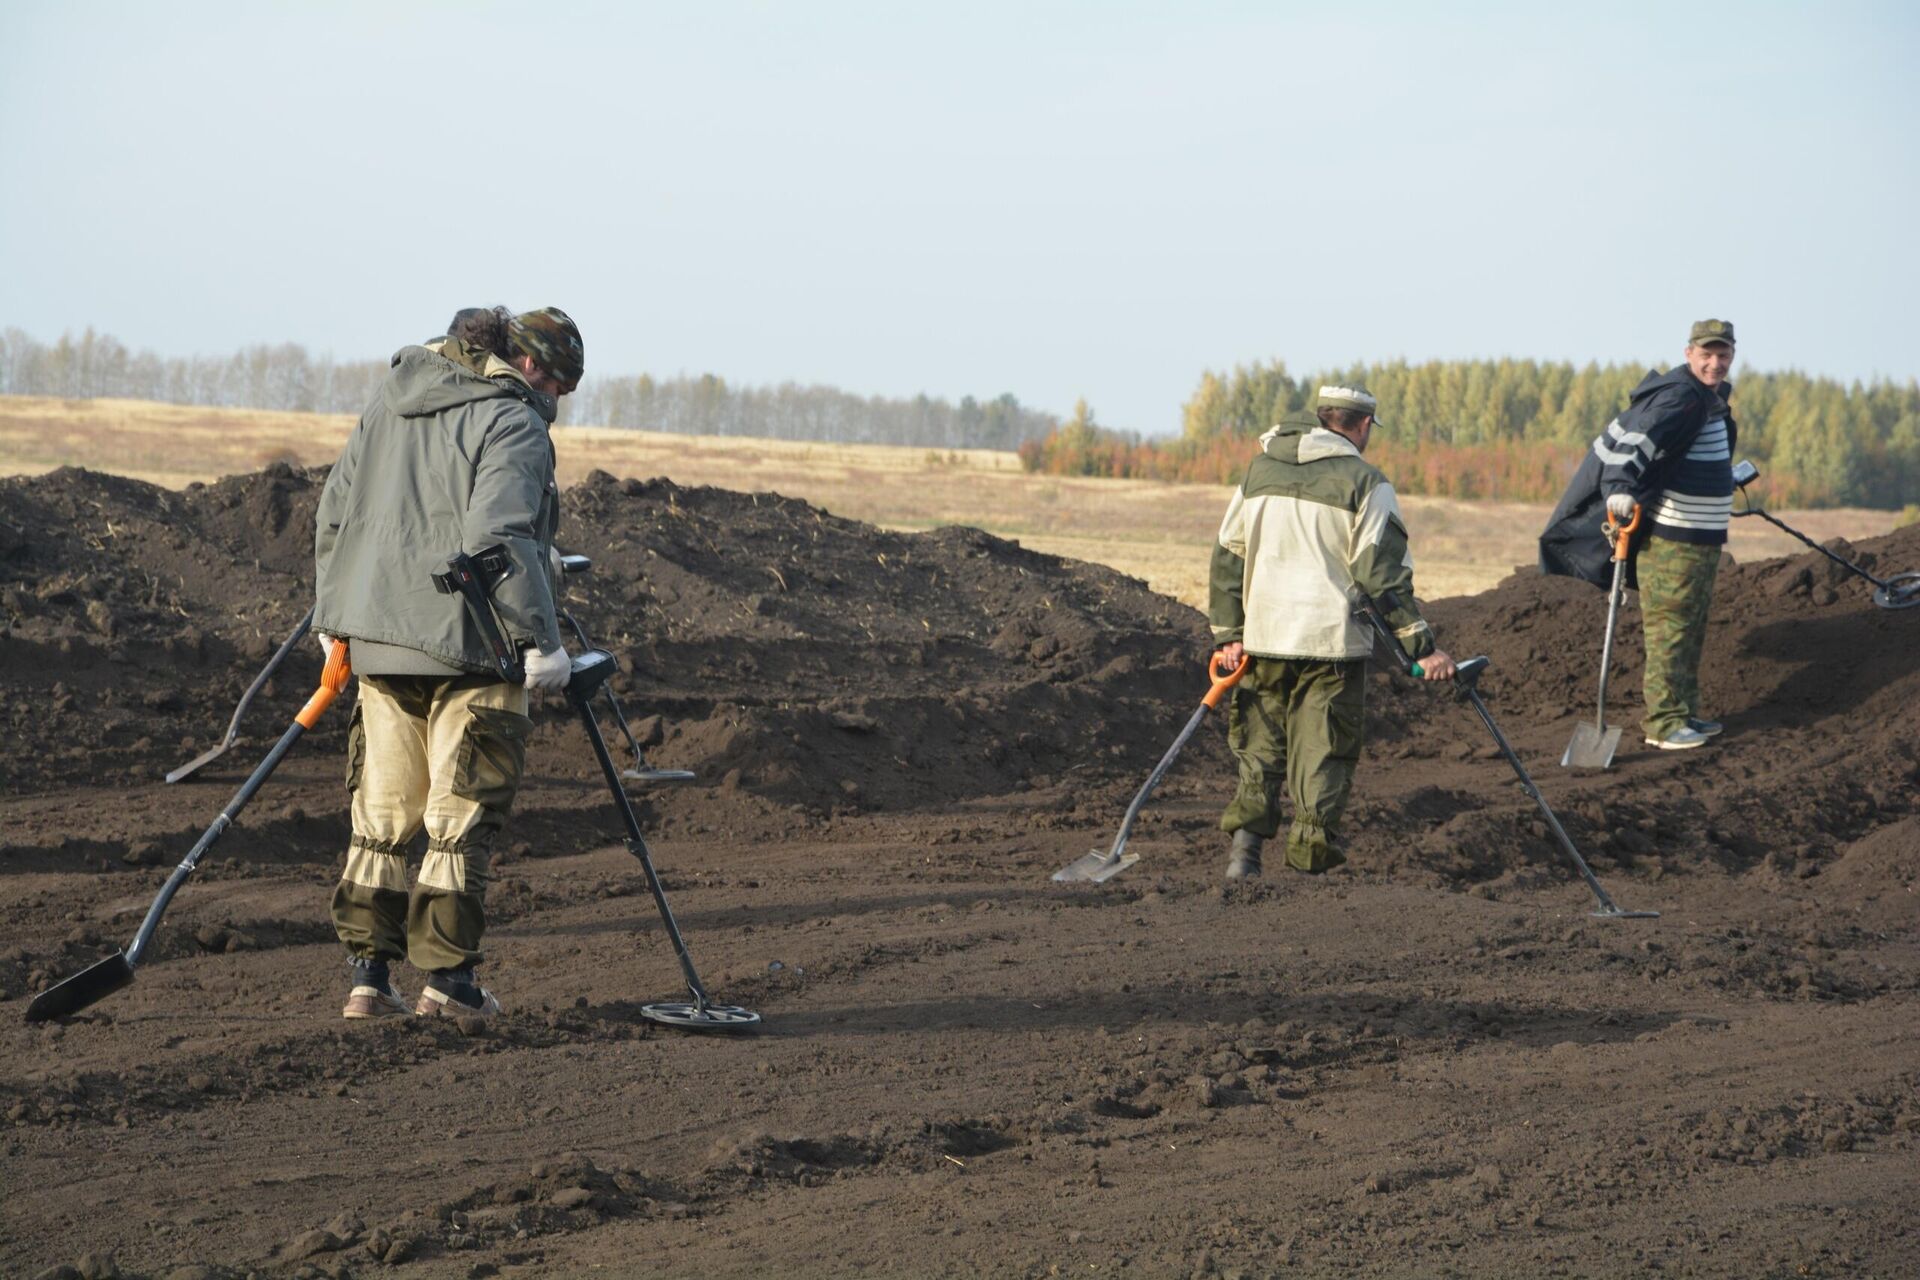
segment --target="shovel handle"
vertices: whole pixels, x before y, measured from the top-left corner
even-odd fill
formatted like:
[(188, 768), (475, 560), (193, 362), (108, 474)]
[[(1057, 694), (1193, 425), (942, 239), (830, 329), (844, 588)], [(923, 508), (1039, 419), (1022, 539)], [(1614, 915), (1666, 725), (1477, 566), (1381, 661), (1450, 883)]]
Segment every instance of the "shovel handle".
[(1229, 690), (1239, 682), (1250, 667), (1251, 655), (1244, 652), (1238, 665), (1228, 670), (1224, 665), (1223, 656), (1217, 649), (1209, 659), (1209, 674), (1212, 680), (1211, 688), (1201, 702), (1206, 708), (1216, 708)]
[(343, 638), (336, 641), (323, 668), (320, 685), (296, 717), (296, 722), (305, 730), (311, 730), (338, 695), (344, 691), (351, 676), (347, 641)]
[(1640, 526), (1643, 508), (1637, 502), (1633, 507), (1629, 522), (1622, 526), (1610, 518), (1603, 523), (1603, 535), (1612, 543), (1614, 550), (1612, 558), (1615, 562), (1627, 560), (1631, 536)]

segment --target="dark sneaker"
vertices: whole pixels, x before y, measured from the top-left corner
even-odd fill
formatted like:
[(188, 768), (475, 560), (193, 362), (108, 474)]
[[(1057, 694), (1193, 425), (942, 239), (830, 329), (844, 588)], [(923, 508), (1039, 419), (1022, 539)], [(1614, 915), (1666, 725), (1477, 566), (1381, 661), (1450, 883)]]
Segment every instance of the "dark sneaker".
[(370, 1019), (391, 1016), (407, 1016), (410, 1011), (405, 999), (389, 980), (385, 986), (363, 984), (354, 986), (343, 1009), (343, 1017), (349, 1019)]
[(491, 992), (481, 987), (469, 988), (478, 994), (478, 1003), (470, 1003), (428, 984), (423, 990), (413, 1009), (414, 1016), (473, 1016), (485, 1018), (501, 1012), (501, 1004)]
[(1662, 750), (1682, 750), (1700, 747), (1708, 744), (1709, 736), (1687, 725), (1682, 725), (1662, 740), (1647, 736), (1644, 740), (1646, 744)]
[(1229, 861), (1225, 874), (1228, 880), (1259, 878), (1262, 870), (1261, 858), (1262, 838), (1243, 829), (1234, 833)]
[(1688, 728), (1706, 737), (1713, 737), (1723, 732), (1724, 726), (1721, 722), (1690, 717), (1685, 721)]

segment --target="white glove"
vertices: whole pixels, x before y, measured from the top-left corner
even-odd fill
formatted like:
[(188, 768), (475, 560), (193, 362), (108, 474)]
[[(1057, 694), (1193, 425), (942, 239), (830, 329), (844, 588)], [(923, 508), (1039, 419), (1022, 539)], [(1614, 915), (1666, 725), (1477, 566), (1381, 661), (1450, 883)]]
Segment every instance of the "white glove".
[(524, 660), (525, 674), (525, 687), (531, 690), (563, 690), (570, 680), (571, 659), (563, 645), (549, 653), (528, 649)]
[(549, 563), (553, 580), (557, 584), (565, 577), (562, 554), (557, 547), (549, 546)]
[(335, 637), (323, 632), (315, 632), (316, 637), (323, 651), (323, 657), (330, 660), (333, 651), (338, 641)]
[(1626, 521), (1630, 519), (1637, 504), (1632, 495), (1624, 492), (1611, 495), (1606, 499), (1606, 511), (1617, 521)]

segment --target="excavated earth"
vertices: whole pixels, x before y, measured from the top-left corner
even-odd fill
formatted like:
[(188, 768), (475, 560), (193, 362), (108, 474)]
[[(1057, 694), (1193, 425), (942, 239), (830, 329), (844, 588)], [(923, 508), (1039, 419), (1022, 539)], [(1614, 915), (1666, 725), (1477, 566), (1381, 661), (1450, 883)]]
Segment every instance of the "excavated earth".
[[(1224, 887), (1217, 815), (1233, 784), (1221, 725), (1203, 727), (1135, 830), (1141, 863), (1104, 886), (1051, 884), (1051, 871), (1111, 838), (1126, 804), (1204, 692), (1204, 619), (1132, 579), (965, 529), (890, 534), (783, 497), (593, 476), (566, 494), (563, 545), (596, 561), (567, 604), (624, 668), (617, 689), (651, 762), (695, 771), (694, 783), (633, 793), (696, 964), (715, 994), (765, 1015), (756, 1034), (699, 1037), (653, 1027), (640, 1005), (684, 994), (675, 960), (581, 729), (558, 697), (537, 706), (529, 779), (494, 867), (485, 976), (508, 1010), (491, 1024), (340, 1020), (344, 973), (325, 913), (346, 843), (342, 704), (297, 749), (178, 895), (133, 985), (66, 1022), (27, 1024), (26, 998), (129, 940), (156, 889), (314, 687), (319, 651), (305, 642), (253, 705), (236, 748), (179, 786), (160, 776), (219, 739), (239, 695), (308, 606), (317, 473), (279, 467), (178, 493), (78, 470), (0, 484), (0, 1274), (66, 1276), (900, 1275), (1909, 1276), (1920, 1273), (1920, 610), (1887, 612), (1821, 555), (1722, 567), (1702, 674), (1707, 707), (1728, 729), (1711, 749), (1661, 754), (1638, 744), (1639, 618), (1625, 608), (1610, 721), (1628, 728), (1611, 771), (1573, 774), (1556, 761), (1592, 696), (1605, 597), (1587, 585), (1520, 572), (1489, 593), (1429, 606), (1447, 649), (1491, 655), (1486, 700), (1614, 898), (1658, 920), (1602, 920), (1477, 719), (1441, 689), (1374, 672), (1347, 869)], [(1920, 568), (1920, 526), (1839, 551), (1880, 574)]]

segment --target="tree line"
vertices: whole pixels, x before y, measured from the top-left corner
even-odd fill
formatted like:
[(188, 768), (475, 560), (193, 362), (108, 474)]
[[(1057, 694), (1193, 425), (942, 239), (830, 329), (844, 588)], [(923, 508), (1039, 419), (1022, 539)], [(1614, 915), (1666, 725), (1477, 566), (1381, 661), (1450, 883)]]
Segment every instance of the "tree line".
[[(1023, 405), (1009, 393), (983, 401), (969, 395), (956, 403), (923, 395), (908, 398), (864, 397), (822, 385), (740, 386), (710, 374), (661, 378), (642, 376), (589, 378), (561, 403), (561, 421), (676, 433), (1009, 450), (1050, 433), (1058, 424), (1058, 417)], [(0, 331), (0, 394), (53, 396), (74, 399), (112, 397), (223, 407), (358, 415), (390, 366), (386, 360), (337, 361), (330, 355), (314, 357), (298, 344), (256, 345), (225, 356), (160, 357), (148, 350), (131, 351), (115, 338), (91, 330), (44, 344), (15, 327)]]
[[(1052, 433), (1019, 449), (1027, 469), (1058, 474), (1125, 476), (1214, 483), (1237, 482), (1252, 455), (1253, 438), (1290, 412), (1308, 408), (1319, 384), (1363, 382), (1377, 397), (1384, 427), (1373, 436), (1368, 452), (1403, 492), (1467, 498), (1549, 501), (1558, 497), (1584, 449), (1621, 409), (1647, 369), (1635, 364), (1561, 363), (1506, 359), (1361, 364), (1293, 378), (1282, 361), (1237, 367), (1229, 373), (1205, 372), (1183, 408), (1181, 435), (1168, 441), (1100, 428), (1084, 402)], [(1737, 370), (1731, 408), (1739, 427), (1738, 453), (1759, 463), (1768, 477), (1767, 500), (1780, 505), (1900, 508), (1920, 496), (1920, 385), (1913, 380), (1847, 384), (1794, 371), (1771, 373)]]

